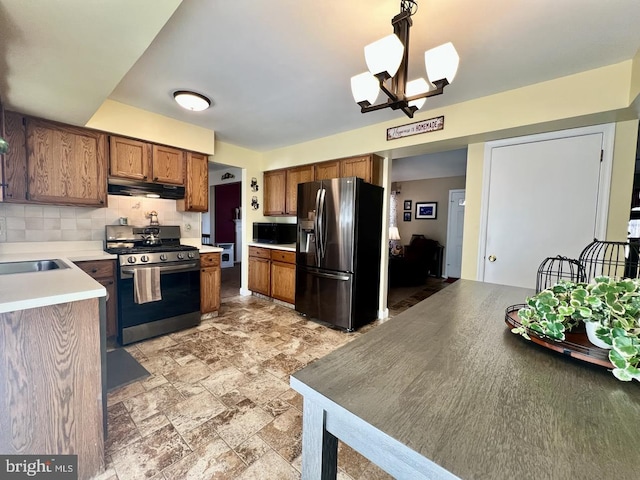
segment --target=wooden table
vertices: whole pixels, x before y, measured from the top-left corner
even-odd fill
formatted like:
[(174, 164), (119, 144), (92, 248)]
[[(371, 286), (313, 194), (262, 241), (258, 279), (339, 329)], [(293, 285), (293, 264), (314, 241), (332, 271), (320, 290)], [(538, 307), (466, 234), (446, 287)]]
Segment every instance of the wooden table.
[(547, 351), (509, 332), (504, 323), (505, 307), (522, 302), (533, 290), (460, 280), (386, 323), (292, 375), (290, 385), (304, 396), (302, 479), (336, 479), (338, 438), (398, 479), (566, 479), (640, 479), (640, 384), (619, 382), (606, 369), (590, 365)]

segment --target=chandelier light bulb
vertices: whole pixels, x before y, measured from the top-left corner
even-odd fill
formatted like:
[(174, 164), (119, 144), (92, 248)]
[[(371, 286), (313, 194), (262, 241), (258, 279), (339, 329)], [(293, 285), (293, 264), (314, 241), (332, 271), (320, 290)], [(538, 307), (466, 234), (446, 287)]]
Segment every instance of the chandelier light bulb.
[[(410, 97), (416, 95), (425, 93), (429, 91), (430, 87), (426, 80), (422, 77), (415, 80), (413, 80), (407, 83), (405, 93), (406, 97)], [(411, 101), (407, 104), (411, 107), (415, 106), (418, 109), (422, 108), (427, 99), (425, 98), (415, 100)]]
[(386, 71), (389, 77), (393, 77), (396, 73), (402, 61), (404, 50), (404, 46), (398, 37), (394, 33), (387, 36), (368, 45), (364, 49), (365, 59), (369, 70), (373, 75), (377, 75)]
[(448, 42), (425, 52), (425, 64), (429, 81), (432, 83), (439, 80), (446, 79), (450, 85), (456, 74), (459, 63), (459, 57), (455, 48), (451, 42)]
[(358, 75), (351, 77), (351, 87), (353, 96), (356, 103), (367, 101), (371, 104), (374, 104), (377, 99), (380, 90), (379, 85), (379, 81), (369, 72), (365, 72)]
[(174, 99), (181, 107), (191, 111), (201, 111), (205, 110), (211, 106), (211, 102), (208, 98), (203, 95), (194, 92), (186, 91), (175, 91), (174, 94)]

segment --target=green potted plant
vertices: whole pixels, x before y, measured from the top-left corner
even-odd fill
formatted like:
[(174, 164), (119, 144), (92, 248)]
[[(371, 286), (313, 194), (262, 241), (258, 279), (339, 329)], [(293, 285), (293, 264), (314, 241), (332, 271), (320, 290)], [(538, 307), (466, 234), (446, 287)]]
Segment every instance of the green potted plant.
[(584, 322), (590, 341), (600, 347), (609, 349), (609, 359), (614, 367), (613, 374), (621, 381), (640, 380), (640, 279), (618, 279), (603, 276), (594, 278), (589, 284), (564, 281), (527, 299), (527, 306), (518, 311), (522, 326), (511, 330), (529, 339), (528, 331), (532, 331), (539, 335), (558, 341), (565, 340), (565, 332)]

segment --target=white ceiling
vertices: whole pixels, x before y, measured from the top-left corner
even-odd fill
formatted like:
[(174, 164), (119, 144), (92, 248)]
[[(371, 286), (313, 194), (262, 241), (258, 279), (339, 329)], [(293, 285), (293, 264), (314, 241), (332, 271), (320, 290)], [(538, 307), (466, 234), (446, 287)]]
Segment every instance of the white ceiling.
[[(404, 116), (400, 112), (382, 111), (362, 115), (350, 94), (349, 77), (366, 70), (362, 49), (367, 44), (392, 32), (390, 20), (399, 10), (399, 0), (325, 0), (321, 1), (189, 0), (60, 0), (3, 0), (0, 4), (0, 95), (9, 108), (82, 126), (106, 98), (215, 130), (217, 139), (261, 152)], [(640, 0), (541, 0), (521, 2), (510, 0), (420, 0), (411, 31), (409, 78), (424, 76), (423, 51), (447, 41), (453, 41), (461, 57), (458, 76), (442, 97), (428, 99), (427, 106), (433, 108), (631, 59), (640, 46)], [(175, 89), (193, 89), (212, 98), (213, 108), (196, 114), (182, 110), (171, 99)]]

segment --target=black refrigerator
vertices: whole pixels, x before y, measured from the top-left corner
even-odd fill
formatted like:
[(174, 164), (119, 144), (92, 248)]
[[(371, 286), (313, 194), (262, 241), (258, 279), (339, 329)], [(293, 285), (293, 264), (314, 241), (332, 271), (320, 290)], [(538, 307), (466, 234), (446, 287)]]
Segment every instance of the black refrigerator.
[(302, 314), (351, 331), (377, 318), (379, 297), (383, 188), (367, 183), (356, 177), (347, 177), (298, 184), (297, 211), (296, 282), (295, 309)]

